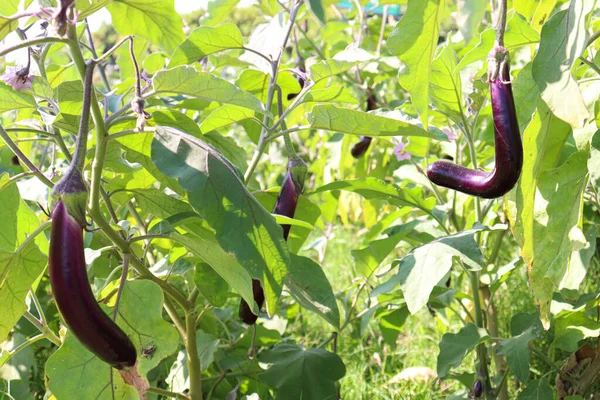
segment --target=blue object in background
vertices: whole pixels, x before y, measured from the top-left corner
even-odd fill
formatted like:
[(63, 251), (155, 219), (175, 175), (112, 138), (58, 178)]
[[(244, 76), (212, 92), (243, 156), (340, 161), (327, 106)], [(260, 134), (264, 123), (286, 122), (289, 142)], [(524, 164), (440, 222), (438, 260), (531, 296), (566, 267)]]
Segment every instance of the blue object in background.
[[(365, 7), (366, 13), (370, 14), (383, 15), (384, 5), (380, 5), (376, 2), (369, 2)], [(400, 10), (400, 6), (391, 4), (388, 7), (387, 15), (397, 17), (401, 16)], [(337, 7), (344, 9), (351, 9), (356, 7), (351, 1), (344, 0), (337, 3)]]

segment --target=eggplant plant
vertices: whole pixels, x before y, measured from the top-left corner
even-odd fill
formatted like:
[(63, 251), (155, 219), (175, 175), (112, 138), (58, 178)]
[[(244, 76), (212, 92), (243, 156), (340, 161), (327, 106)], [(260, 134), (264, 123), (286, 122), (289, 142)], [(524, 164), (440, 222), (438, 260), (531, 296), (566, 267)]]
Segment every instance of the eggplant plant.
[(598, 288), (600, 205), (599, 56), (599, 17), (593, 0), (463, 2), (436, 0), (410, 0), (394, 4), (307, 2), (208, 3), (140, 0), (36, 1), (0, 1), (0, 393), (10, 399), (243, 399), (364, 399), (473, 398), (478, 399), (591, 398), (599, 385)]

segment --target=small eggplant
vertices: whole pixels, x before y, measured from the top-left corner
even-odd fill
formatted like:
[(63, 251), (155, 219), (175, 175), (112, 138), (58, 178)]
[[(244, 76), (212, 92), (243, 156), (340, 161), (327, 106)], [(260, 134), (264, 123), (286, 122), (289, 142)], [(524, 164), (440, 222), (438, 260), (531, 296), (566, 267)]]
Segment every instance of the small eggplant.
[(477, 399), (481, 398), (481, 397), (483, 394), (483, 385), (481, 381), (479, 380), (477, 380), (473, 385), (470, 398), (471, 397)]
[[(278, 196), (273, 212), (293, 219), (299, 197), (303, 190), (305, 177), (307, 172), (307, 167), (303, 160), (295, 157), (288, 162), (287, 171)], [(258, 317), (254, 315), (246, 301), (242, 299), (240, 303), (239, 312), (240, 319), (245, 323), (249, 325), (254, 325)], [(264, 293), (259, 280), (252, 279), (254, 299), (261, 310), (265, 299)], [(291, 227), (291, 225), (286, 224), (282, 224), (283, 234), (284, 239), (287, 241)]]
[[(356, 159), (361, 158), (366, 152), (371, 144), (372, 138), (367, 136), (361, 136), (359, 142), (354, 145), (351, 150), (351, 155)], [(368, 89), (367, 105), (366, 110), (369, 111), (373, 110), (377, 108), (377, 100), (375, 94), (371, 88)]]
[(89, 285), (84, 254), (83, 235), (83, 228), (77, 220), (68, 213), (65, 205), (62, 201), (58, 201), (52, 215), (51, 239), (49, 257), (49, 270), (52, 289), (57, 306), (66, 324), (77, 339), (89, 350), (105, 362), (118, 369), (126, 369), (134, 366), (136, 362), (137, 352), (132, 342), (122, 329), (105, 314), (96, 301)]
[[(301, 89), (303, 89), (305, 85), (305, 75), (306, 71), (305, 62), (304, 58), (301, 56), (299, 54), (296, 60), (296, 68), (299, 73), (296, 78), (298, 83), (299, 83)], [(296, 97), (297, 97), (299, 93), (291, 93), (287, 95), (287, 99), (288, 101), (292, 100)]]
[(509, 62), (508, 52), (504, 47), (496, 45), (488, 55), (490, 87), (494, 126), (495, 146), (495, 168), (490, 172), (469, 169), (446, 161), (437, 161), (431, 164), (427, 170), (427, 176), (435, 184), (459, 191), (468, 194), (485, 198), (494, 198), (501, 197), (512, 189), (518, 181), (523, 163), (523, 149), (510, 81)]

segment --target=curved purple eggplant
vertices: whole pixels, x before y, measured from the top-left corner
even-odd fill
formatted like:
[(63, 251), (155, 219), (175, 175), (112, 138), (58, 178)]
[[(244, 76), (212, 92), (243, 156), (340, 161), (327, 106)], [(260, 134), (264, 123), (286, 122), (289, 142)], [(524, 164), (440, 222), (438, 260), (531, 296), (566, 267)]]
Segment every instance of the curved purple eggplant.
[[(299, 158), (293, 158), (288, 162), (286, 174), (279, 193), (273, 213), (291, 218), (295, 217), (294, 216), (299, 196), (303, 192), (304, 181), (307, 171), (307, 167), (303, 160)], [(249, 325), (254, 325), (258, 317), (252, 313), (247, 302), (242, 299), (240, 303), (239, 312), (239, 316), (242, 321)], [(261, 310), (265, 299), (264, 293), (259, 280), (253, 279), (253, 292), (254, 298)], [(291, 227), (289, 224), (282, 224), (283, 234), (284, 239), (287, 241)]]
[[(359, 142), (354, 145), (351, 149), (351, 155), (356, 159), (361, 158), (366, 152), (371, 144), (372, 138), (368, 136), (361, 136)], [(366, 111), (370, 111), (377, 108), (377, 100), (374, 92), (370, 87), (368, 90), (367, 104)]]
[(523, 149), (510, 81), (508, 52), (504, 47), (496, 46), (488, 56), (491, 99), (493, 113), (495, 144), (495, 168), (490, 172), (469, 169), (446, 161), (437, 161), (431, 164), (427, 170), (427, 175), (433, 183), (468, 194), (485, 198), (494, 198), (501, 197), (512, 189), (519, 179), (523, 162)]
[(49, 270), (52, 289), (57, 306), (66, 324), (78, 340), (89, 350), (101, 359), (117, 369), (124, 369), (136, 365), (137, 352), (131, 340), (102, 310), (96, 301), (88, 281), (84, 254), (83, 231), (79, 222), (68, 213), (64, 203), (60, 200), (56, 205), (52, 215), (51, 239), (49, 257)]

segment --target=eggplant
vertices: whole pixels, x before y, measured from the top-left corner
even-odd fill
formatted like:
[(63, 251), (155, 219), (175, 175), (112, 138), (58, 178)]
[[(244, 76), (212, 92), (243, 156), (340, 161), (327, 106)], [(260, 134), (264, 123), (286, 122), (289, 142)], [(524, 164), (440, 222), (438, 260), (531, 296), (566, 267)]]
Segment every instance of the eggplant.
[[(294, 216), (299, 197), (303, 190), (305, 177), (307, 172), (307, 167), (302, 159), (295, 157), (288, 162), (287, 171), (276, 202), (273, 213), (291, 218), (295, 217)], [(242, 321), (249, 325), (255, 324), (258, 316), (253, 314), (247, 302), (242, 299), (240, 303), (239, 312), (239, 316)], [(259, 309), (263, 307), (265, 298), (264, 293), (259, 280), (252, 278), (254, 299), (258, 305)], [(291, 227), (289, 224), (282, 224), (283, 234), (283, 238), (287, 241)]]
[(83, 235), (83, 228), (79, 222), (67, 212), (66, 206), (61, 199), (56, 205), (52, 214), (51, 241), (49, 255), (49, 270), (52, 289), (57, 306), (67, 326), (77, 339), (89, 350), (105, 362), (118, 369), (126, 369), (134, 366), (137, 358), (137, 352), (135, 346), (125, 332), (105, 314), (96, 301), (88, 281), (84, 252)]
[(481, 397), (483, 394), (483, 385), (481, 381), (479, 380), (477, 380), (474, 384), (471, 392), (472, 398), (481, 398)]
[[(299, 54), (296, 60), (296, 68), (301, 73), (297, 75), (296, 79), (299, 84), (301, 89), (303, 89), (305, 85), (306, 81), (305, 83), (304, 75), (306, 72), (305, 62), (304, 58), (300, 55)], [(292, 100), (296, 97), (297, 97), (299, 93), (291, 93), (287, 95), (287, 99), (288, 101)]]
[(509, 62), (508, 50), (501, 46), (496, 46), (488, 55), (490, 88), (494, 126), (495, 148), (495, 168), (490, 172), (474, 170), (446, 161), (436, 161), (427, 168), (427, 176), (434, 184), (456, 190), (467, 194), (491, 199), (503, 196), (513, 188), (519, 179), (523, 163), (523, 149), (510, 81)]
[[(361, 136), (359, 142), (354, 145), (351, 149), (351, 155), (356, 159), (361, 158), (366, 152), (371, 144), (372, 138), (368, 136)], [(368, 89), (367, 103), (366, 110), (369, 111), (373, 110), (377, 108), (377, 100), (375, 94), (372, 89)]]

